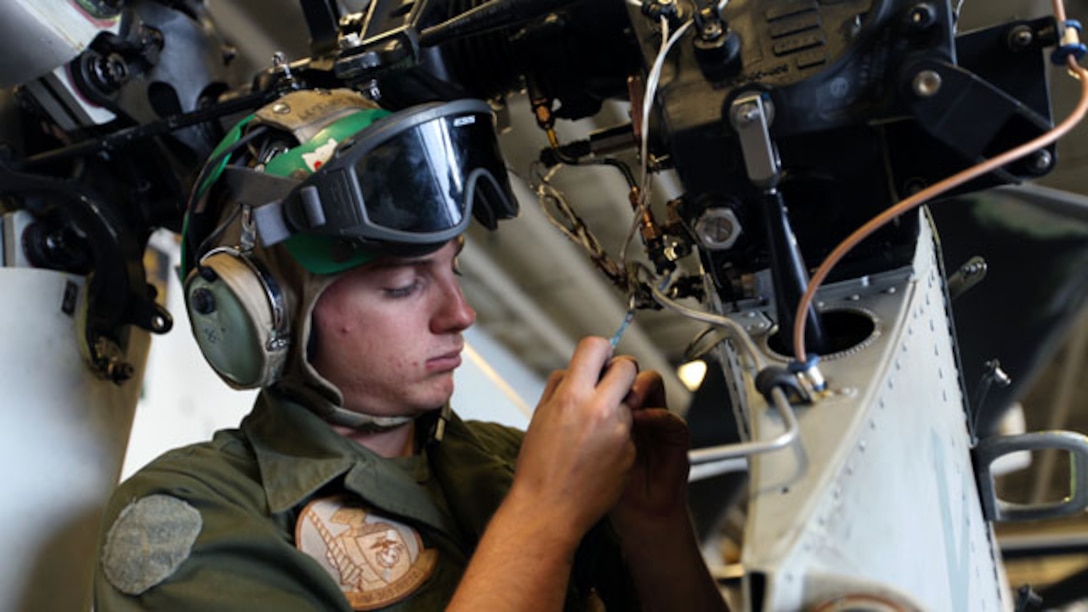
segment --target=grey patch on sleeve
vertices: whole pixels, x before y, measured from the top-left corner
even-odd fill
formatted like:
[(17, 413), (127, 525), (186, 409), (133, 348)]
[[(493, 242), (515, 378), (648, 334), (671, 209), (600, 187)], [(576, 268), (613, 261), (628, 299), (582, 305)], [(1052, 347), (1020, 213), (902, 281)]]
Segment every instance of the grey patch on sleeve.
[(123, 509), (108, 532), (102, 556), (102, 565), (105, 576), (114, 587), (127, 595), (139, 595), (169, 577), (190, 555), (192, 546), (201, 530), (202, 522), (200, 513), (185, 501), (169, 495), (151, 495), (131, 503)]

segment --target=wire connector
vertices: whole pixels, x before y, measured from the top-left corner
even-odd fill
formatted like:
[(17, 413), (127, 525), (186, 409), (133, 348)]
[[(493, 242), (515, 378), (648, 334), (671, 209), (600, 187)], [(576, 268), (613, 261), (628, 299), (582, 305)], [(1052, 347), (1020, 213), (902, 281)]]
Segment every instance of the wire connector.
[(1058, 46), (1051, 55), (1051, 60), (1055, 65), (1062, 66), (1066, 65), (1068, 58), (1071, 56), (1075, 57), (1078, 61), (1088, 54), (1088, 47), (1080, 41), (1080, 33), (1082, 29), (1081, 23), (1076, 20), (1067, 20), (1059, 24), (1059, 29), (1061, 32), (1061, 38)]
[(805, 362), (791, 361), (788, 365), (788, 370), (792, 373), (804, 378), (814, 391), (824, 391), (827, 387), (827, 383), (818, 367), (819, 356), (815, 354), (811, 354)]

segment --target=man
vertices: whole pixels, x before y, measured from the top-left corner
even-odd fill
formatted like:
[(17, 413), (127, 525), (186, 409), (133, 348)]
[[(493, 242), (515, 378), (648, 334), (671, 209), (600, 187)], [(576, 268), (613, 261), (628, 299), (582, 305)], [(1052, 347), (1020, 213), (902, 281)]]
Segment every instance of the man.
[(96, 610), (367, 610), (376, 609), (533, 610), (588, 609), (602, 602), (611, 609), (719, 609), (725, 607), (701, 559), (686, 509), (687, 433), (682, 421), (665, 411), (660, 377), (625, 358), (613, 358), (607, 340), (589, 337), (580, 343), (566, 371), (552, 374), (526, 434), (493, 424), (461, 422), (448, 406), (465, 330), (476, 316), (459, 289), (456, 263), (461, 234), (472, 215), (489, 225), (516, 213), (485, 106), (464, 101), (388, 114), (350, 91), (292, 93), (240, 123), (213, 155), (198, 183), (186, 231), (186, 295), (194, 333), (208, 361), (230, 385), (265, 389), (239, 429), (219, 432), (212, 441), (168, 453), (119, 486), (106, 512), (96, 584)]

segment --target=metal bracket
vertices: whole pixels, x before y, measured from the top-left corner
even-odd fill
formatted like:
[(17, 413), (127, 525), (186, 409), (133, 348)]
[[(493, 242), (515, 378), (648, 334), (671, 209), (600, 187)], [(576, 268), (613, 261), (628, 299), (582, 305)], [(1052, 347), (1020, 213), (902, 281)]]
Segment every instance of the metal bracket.
[(957, 269), (957, 271), (948, 277), (947, 284), (950, 299), (955, 299), (976, 285), (984, 279), (988, 269), (988, 265), (984, 258), (976, 255)]
[[(975, 469), (984, 514), (989, 521), (1017, 521), (1050, 519), (1083, 512), (1088, 505), (1088, 436), (1068, 431), (1047, 431), (991, 438), (981, 441), (974, 449)], [(1048, 449), (1068, 451), (1071, 463), (1070, 495), (1061, 501), (1038, 504), (1020, 504), (998, 499), (991, 469), (992, 464), (998, 457), (1015, 452)]]
[(781, 175), (781, 166), (778, 152), (770, 137), (769, 126), (773, 118), (773, 107), (765, 102), (761, 93), (756, 92), (740, 96), (731, 104), (729, 116), (731, 124), (737, 131), (748, 177), (755, 186), (764, 189), (770, 189), (777, 186)]

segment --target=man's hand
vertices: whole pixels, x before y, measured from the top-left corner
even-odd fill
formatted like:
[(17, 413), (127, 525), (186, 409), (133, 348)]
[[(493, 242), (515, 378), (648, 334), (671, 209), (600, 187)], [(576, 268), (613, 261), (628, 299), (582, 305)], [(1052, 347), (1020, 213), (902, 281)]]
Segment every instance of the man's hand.
[(523, 441), (511, 497), (531, 500), (538, 510), (549, 505), (562, 510), (564, 521), (578, 539), (610, 509), (623, 492), (629, 471), (635, 459), (635, 447), (631, 437), (632, 411), (624, 402), (635, 383), (637, 365), (629, 358), (611, 358), (611, 347), (604, 338), (589, 337), (579, 344), (566, 371), (552, 373)]
[(549, 379), (522, 443), (513, 486), (486, 531), (447, 610), (562, 610), (576, 548), (586, 532), (606, 514), (623, 492), (635, 457), (635, 447), (631, 437), (631, 409), (623, 403), (635, 382), (637, 367), (633, 360), (625, 358), (612, 359), (610, 342), (602, 338), (586, 338), (579, 344), (566, 371), (554, 373)]
[(612, 522), (619, 532), (639, 530), (669, 520), (687, 521), (687, 481), (689, 470), (688, 452), (690, 443), (688, 428), (681, 418), (667, 411), (663, 382), (658, 372), (644, 372), (639, 374), (625, 402), (633, 409), (633, 437), (637, 449), (635, 462), (629, 477), (627, 488), (611, 515)]
[(687, 495), (689, 432), (684, 420), (665, 409), (664, 387), (660, 376), (654, 372), (646, 372), (638, 375), (625, 402), (634, 410), (632, 431), (637, 448), (637, 455), (625, 492), (610, 514), (638, 592), (642, 609), (648, 611), (665, 610), (720, 611), (725, 609), (725, 604), (702, 558), (688, 512)]

